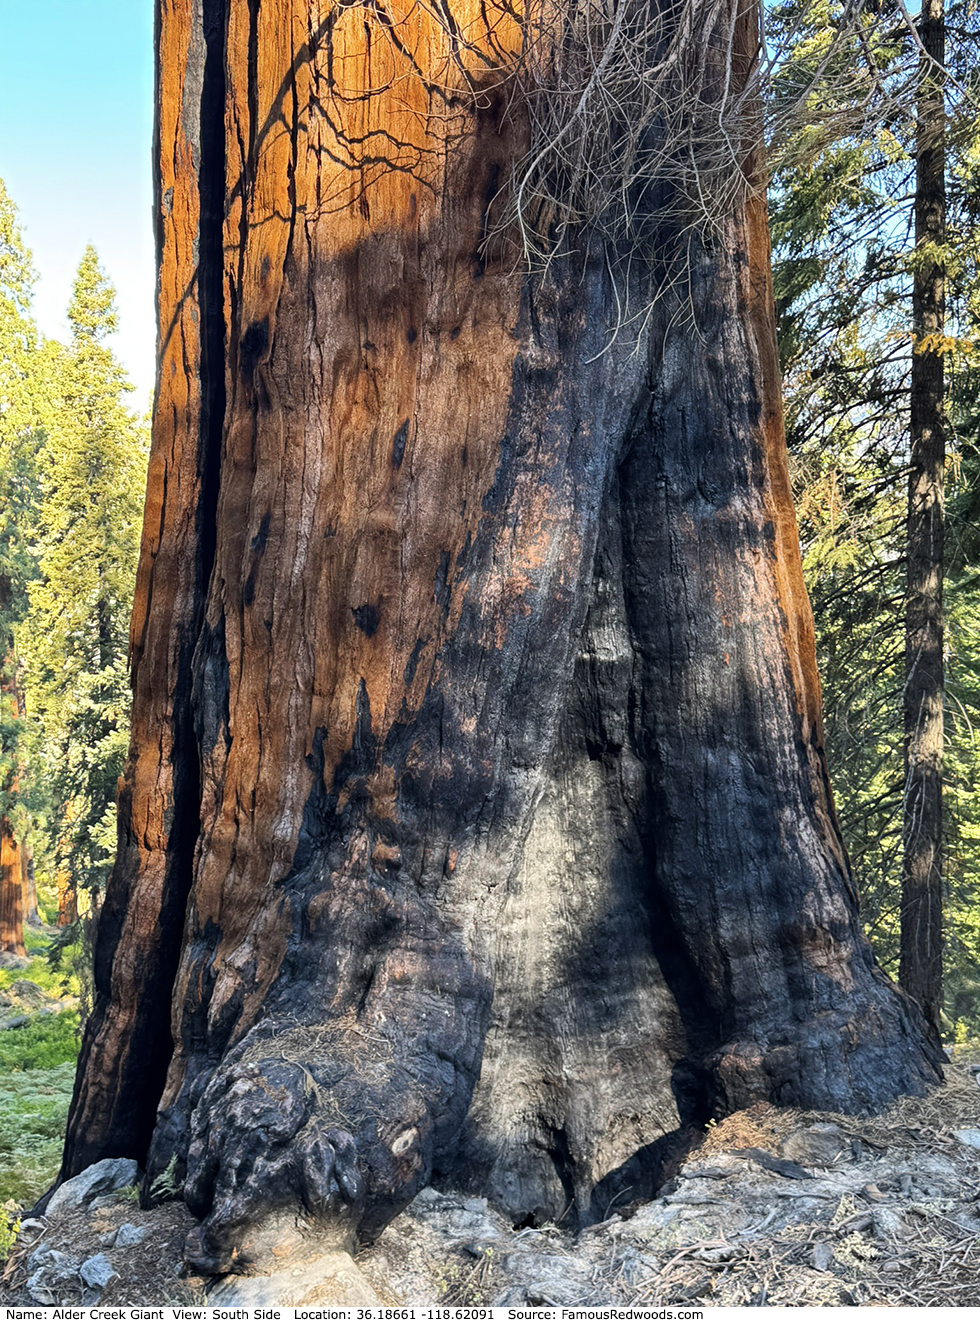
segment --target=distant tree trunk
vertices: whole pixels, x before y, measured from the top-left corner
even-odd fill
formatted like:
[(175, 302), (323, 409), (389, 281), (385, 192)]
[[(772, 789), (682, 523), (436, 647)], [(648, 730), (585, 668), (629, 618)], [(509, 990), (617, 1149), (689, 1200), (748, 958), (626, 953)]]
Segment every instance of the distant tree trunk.
[(78, 806), (76, 800), (68, 799), (64, 805), (61, 835), (58, 844), (58, 853), (60, 858), (55, 877), (55, 884), (58, 906), (56, 923), (59, 928), (65, 928), (75, 924), (79, 917), (79, 899), (76, 880), (69, 862), (73, 830), (78, 818)]
[[(19, 764), (15, 739), (2, 748), (7, 769), (4, 783), (0, 785), (0, 793), (7, 808), (0, 815), (0, 952), (25, 957), (24, 928), (25, 912), (21, 849), (9, 814), (18, 794)], [(17, 721), (20, 715), (20, 704), (16, 686), (16, 665), (12, 652), (8, 650), (0, 671), (0, 701), (4, 706), (3, 719)], [(0, 584), (0, 604), (6, 605), (9, 598), (9, 585), (4, 579)]]
[(918, 93), (915, 216), (916, 258), (913, 279), (913, 324), (915, 339), (911, 373), (911, 448), (907, 532), (906, 677), (904, 695), (906, 780), (904, 819), (904, 857), (901, 920), (900, 982), (919, 1004), (938, 1037), (942, 1007), (942, 829), (944, 667), (943, 644), (944, 471), (945, 467), (944, 360), (939, 338), (944, 332), (945, 150), (945, 116), (942, 67), (945, 60), (944, 0), (925, 0), (917, 26), (922, 43)]
[(71, 879), (70, 871), (67, 866), (62, 865), (58, 869), (56, 875), (56, 885), (58, 905), (57, 918), (57, 927), (62, 928), (73, 925), (78, 920), (77, 894)]
[(40, 927), (42, 923), (38, 907), (38, 901), (34, 866), (33, 851), (29, 843), (23, 842), (21, 846), (22, 878), (24, 901), (24, 922), (33, 927)]
[(21, 956), (25, 956), (24, 929), (25, 916), (20, 847), (7, 819), (0, 819), (0, 952)]
[[(527, 118), (498, 73), (519, 40), (512, 9), (462, 2), (442, 21), (412, 4), (391, 11), (290, 0), (174, 0), (158, 9), (160, 372), (135, 618), (133, 743), (120, 809), (120, 848), (97, 935), (97, 1001), (85, 1035), (63, 1166), (66, 1177), (103, 1155), (133, 1153), (156, 1174), (175, 1157), (187, 1204), (203, 1223), (188, 1239), (187, 1262), (202, 1272), (262, 1261), (297, 1235), (371, 1236), (431, 1178), (481, 1187), (514, 1217), (600, 1216), (614, 1193), (653, 1187), (662, 1157), (686, 1126), (757, 1099), (851, 1110), (876, 1106), (938, 1078), (917, 1012), (877, 969), (863, 939), (825, 775), (811, 620), (801, 575), (782, 434), (764, 203), (734, 204), (671, 285), (638, 254), (586, 242), (534, 274), (505, 245), (487, 250), (488, 210), (527, 143)], [(735, 42), (715, 76), (744, 82), (758, 40), (753, 6), (717, 19)], [(650, 312), (623, 324), (624, 306)]]

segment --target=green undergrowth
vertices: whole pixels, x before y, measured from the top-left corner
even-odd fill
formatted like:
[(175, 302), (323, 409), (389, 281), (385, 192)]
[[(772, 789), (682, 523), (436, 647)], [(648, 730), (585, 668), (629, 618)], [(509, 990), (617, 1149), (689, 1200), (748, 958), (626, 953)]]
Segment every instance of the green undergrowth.
[(79, 982), (74, 970), (80, 954), (79, 942), (69, 945), (59, 952), (57, 963), (52, 963), (51, 954), (53, 942), (50, 933), (25, 927), (25, 943), (30, 961), (29, 965), (23, 968), (0, 968), (0, 991), (8, 991), (17, 981), (26, 980), (34, 983), (50, 996), (60, 999), (67, 997), (77, 997), (79, 993)]
[[(53, 1067), (17, 1071), (0, 1076), (0, 1204), (10, 1199), (23, 1207), (29, 1207), (42, 1194), (54, 1179), (60, 1163), (64, 1132), (76, 1068), (73, 1059)], [(20, 1030), (9, 1030), (1, 1036), (6, 1037)]]
[[(79, 1046), (79, 1014), (75, 1008), (58, 1009), (58, 1001), (73, 1008), (79, 991), (69, 951), (63, 952), (58, 967), (53, 967), (48, 956), (53, 941), (50, 933), (28, 929), (24, 935), (31, 963), (25, 968), (0, 970), (0, 992), (10, 991), (18, 982), (30, 982), (42, 990), (48, 1009), (29, 1014), (28, 1022), (0, 1031), (0, 1208), (6, 1203), (28, 1208), (46, 1191), (58, 1171)], [(25, 1003), (21, 988), (13, 992), (13, 1009)], [(39, 1003), (28, 998), (25, 1008)]]
[(78, 1053), (78, 1013), (67, 1009), (57, 1014), (39, 1014), (32, 1016), (27, 1024), (0, 1032), (0, 1088), (4, 1077), (19, 1073), (44, 1072), (75, 1061)]

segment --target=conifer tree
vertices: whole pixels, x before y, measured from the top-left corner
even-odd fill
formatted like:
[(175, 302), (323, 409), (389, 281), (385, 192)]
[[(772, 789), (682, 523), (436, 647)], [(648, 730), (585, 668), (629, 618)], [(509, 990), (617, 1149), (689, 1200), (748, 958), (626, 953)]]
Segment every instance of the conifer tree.
[[(980, 771), (980, 640), (977, 635), (977, 543), (970, 530), (977, 508), (975, 347), (978, 327), (978, 140), (974, 101), (979, 33), (972, 5), (949, 5), (950, 41), (945, 92), (948, 213), (946, 240), (936, 231), (913, 249), (916, 157), (932, 169), (931, 189), (941, 196), (944, 183), (934, 150), (942, 141), (943, 97), (903, 15), (887, 7), (866, 14), (865, 53), (856, 44), (843, 64), (850, 80), (821, 85), (791, 143), (783, 145), (773, 191), (774, 268), (790, 442), (809, 590), (814, 606), (826, 712), (829, 762), (844, 831), (878, 957), (898, 973), (904, 823), (919, 821), (920, 793), (903, 769), (903, 697), (909, 719), (930, 711), (933, 771), (945, 744), (945, 768), (930, 781), (930, 829), (925, 833), (928, 919), (918, 928), (932, 946), (917, 962), (931, 970), (931, 988), (913, 987), (907, 949), (904, 981), (938, 1023), (939, 847), (945, 853), (947, 1008), (964, 1032), (980, 1006), (975, 973), (980, 928), (974, 899), (978, 832), (975, 787)], [(923, 461), (912, 440), (910, 401), (926, 372), (933, 420), (945, 410), (950, 462), (942, 463), (942, 437), (934, 424), (930, 432), (929, 519), (941, 513), (943, 484), (949, 485), (954, 526), (945, 565), (935, 535), (924, 549), (925, 524), (907, 525), (909, 470), (921, 482)], [(818, 69), (836, 35), (832, 6), (785, 4), (773, 12), (788, 52), (776, 82), (798, 83)], [(930, 646), (906, 648), (904, 610), (920, 591), (906, 583), (906, 562), (930, 584)], [(947, 268), (947, 327), (943, 334), (935, 308), (923, 333), (921, 291), (914, 311), (913, 285), (932, 287), (940, 266)], [(905, 651), (919, 662), (928, 653), (930, 698), (907, 682)], [(942, 576), (946, 573), (946, 735), (942, 739)], [(850, 117), (830, 101), (835, 88), (861, 112)], [(923, 96), (937, 125), (922, 126)], [(938, 793), (942, 792), (944, 825), (939, 835)], [(827, 132), (829, 105), (840, 131)], [(905, 908), (909, 932), (916, 927), (912, 907)]]
[(34, 496), (33, 447), (37, 420), (36, 371), (38, 352), (36, 334), (29, 310), (34, 276), (30, 254), (23, 244), (13, 203), (0, 179), (0, 952), (24, 955), (23, 924), (25, 915), (24, 872), (21, 850), (26, 821), (22, 801), (22, 723), (14, 629), (26, 606), (25, 587), (35, 569), (25, 534), (26, 516)]
[(73, 338), (58, 357), (56, 399), (44, 453), (36, 550), (40, 574), (29, 590), (30, 612), (18, 634), (24, 660), (27, 701), (37, 728), (38, 761), (51, 786), (57, 868), (64, 877), (68, 908), (81, 890), (97, 893), (104, 881), (115, 842), (115, 794), (128, 736), (128, 622), (141, 517), (145, 464), (144, 429), (124, 401), (131, 386), (106, 339), (118, 327), (114, 291), (100, 268), (96, 252), (89, 246), (80, 262), (68, 313)]

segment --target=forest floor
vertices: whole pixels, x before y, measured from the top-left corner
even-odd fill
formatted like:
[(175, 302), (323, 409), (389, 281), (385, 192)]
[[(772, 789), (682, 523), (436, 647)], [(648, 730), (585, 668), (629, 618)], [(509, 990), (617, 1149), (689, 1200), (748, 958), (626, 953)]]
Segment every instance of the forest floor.
[[(192, 1222), (181, 1201), (142, 1211), (134, 1186), (53, 1220), (25, 1220), (0, 1284), (0, 1302), (161, 1306), (208, 1302), (259, 1306), (315, 1303), (409, 1305), (705, 1305), (973, 1305), (980, 1266), (980, 1048), (956, 1048), (944, 1085), (922, 1099), (904, 1099), (881, 1116), (866, 1118), (800, 1112), (757, 1105), (715, 1124), (654, 1201), (623, 1209), (575, 1236), (551, 1225), (515, 1229), (480, 1198), (425, 1190), (356, 1261), (335, 1253), (285, 1265), (272, 1277), (227, 1277), (218, 1282), (180, 1276), (181, 1245)], [(86, 1285), (83, 1277), (101, 1274), (108, 1284)]]
[[(26, 1220), (2, 1274), (0, 1302), (161, 1306), (210, 1302), (224, 1305), (377, 1304), (548, 1305), (879, 1305), (960, 1306), (975, 1303), (980, 1261), (980, 1048), (956, 1048), (945, 1086), (920, 1099), (903, 1099), (881, 1116), (866, 1118), (787, 1111), (760, 1104), (713, 1125), (656, 1200), (619, 1211), (575, 1236), (553, 1226), (516, 1229), (478, 1198), (426, 1190), (385, 1231), (376, 1243), (355, 1257), (327, 1253), (287, 1264), (273, 1277), (229, 1277), (214, 1282), (180, 1276), (181, 1245), (192, 1220), (180, 1201), (143, 1211), (133, 1187), (52, 1220)], [(85, 1285), (94, 1260), (108, 1284)]]

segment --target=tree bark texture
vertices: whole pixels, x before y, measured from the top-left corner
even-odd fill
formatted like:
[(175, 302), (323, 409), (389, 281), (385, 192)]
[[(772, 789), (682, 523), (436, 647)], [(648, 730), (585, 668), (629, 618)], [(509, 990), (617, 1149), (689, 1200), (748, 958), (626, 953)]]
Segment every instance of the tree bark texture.
[(69, 870), (64, 864), (57, 871), (55, 881), (56, 885), (58, 906), (57, 915), (57, 927), (62, 928), (72, 926), (78, 919), (78, 907), (76, 890), (72, 882)]
[(29, 842), (25, 841), (21, 846), (22, 882), (24, 901), (24, 919), (27, 924), (33, 927), (42, 927), (42, 921), (38, 907), (38, 900), (34, 865), (33, 850)]
[(24, 939), (25, 907), (21, 859), (21, 848), (8, 821), (4, 817), (0, 822), (0, 952), (7, 953), (23, 957), (27, 954)]
[[(16, 833), (9, 806), (0, 816), (0, 952), (23, 957), (27, 954), (24, 939), (25, 895), (22, 849)], [(16, 682), (16, 660), (12, 651), (8, 651), (0, 676), (0, 700), (5, 708), (4, 717), (18, 722), (21, 712), (21, 704)], [(15, 743), (6, 780), (0, 787), (5, 803), (12, 806), (16, 803), (19, 785), (18, 763)], [(0, 582), (0, 603), (6, 605), (10, 597), (9, 581), (5, 579)], [(10, 758), (10, 750), (4, 749), (4, 753)]]
[(944, 632), (943, 598), (945, 436), (943, 335), (945, 294), (945, 115), (942, 68), (945, 60), (944, 0), (925, 0), (917, 25), (921, 42), (917, 120), (916, 190), (914, 207), (916, 252), (913, 279), (913, 351), (911, 373), (911, 444), (907, 528), (906, 673), (904, 704), (906, 781), (903, 836), (904, 852), (900, 950), (900, 982), (917, 1001), (938, 1038), (942, 1008), (942, 933)]
[[(370, 1237), (430, 1179), (474, 1185), (517, 1218), (598, 1215), (621, 1188), (650, 1186), (684, 1127), (757, 1099), (851, 1110), (879, 1105), (938, 1076), (917, 1012), (880, 974), (863, 939), (825, 775), (811, 619), (803, 586), (783, 446), (764, 205), (753, 199), (723, 218), (712, 246), (694, 247), (687, 280), (615, 335), (624, 300), (640, 306), (665, 273), (588, 245), (533, 275), (505, 244), (487, 247), (488, 211), (527, 142), (526, 118), (501, 75), (521, 36), (512, 10), (459, 2), (448, 26), (416, 7), (335, 6), (308, 0), (168, 0), (159, 7), (160, 376), (134, 627), (134, 736), (120, 807), (120, 849), (97, 940), (97, 1000), (83, 1046), (62, 1174), (109, 1154), (137, 1154), (153, 1176), (175, 1157), (189, 1207), (202, 1220), (185, 1253), (197, 1271), (258, 1262), (302, 1234)], [(749, 5), (733, 16), (743, 78), (757, 35)]]

